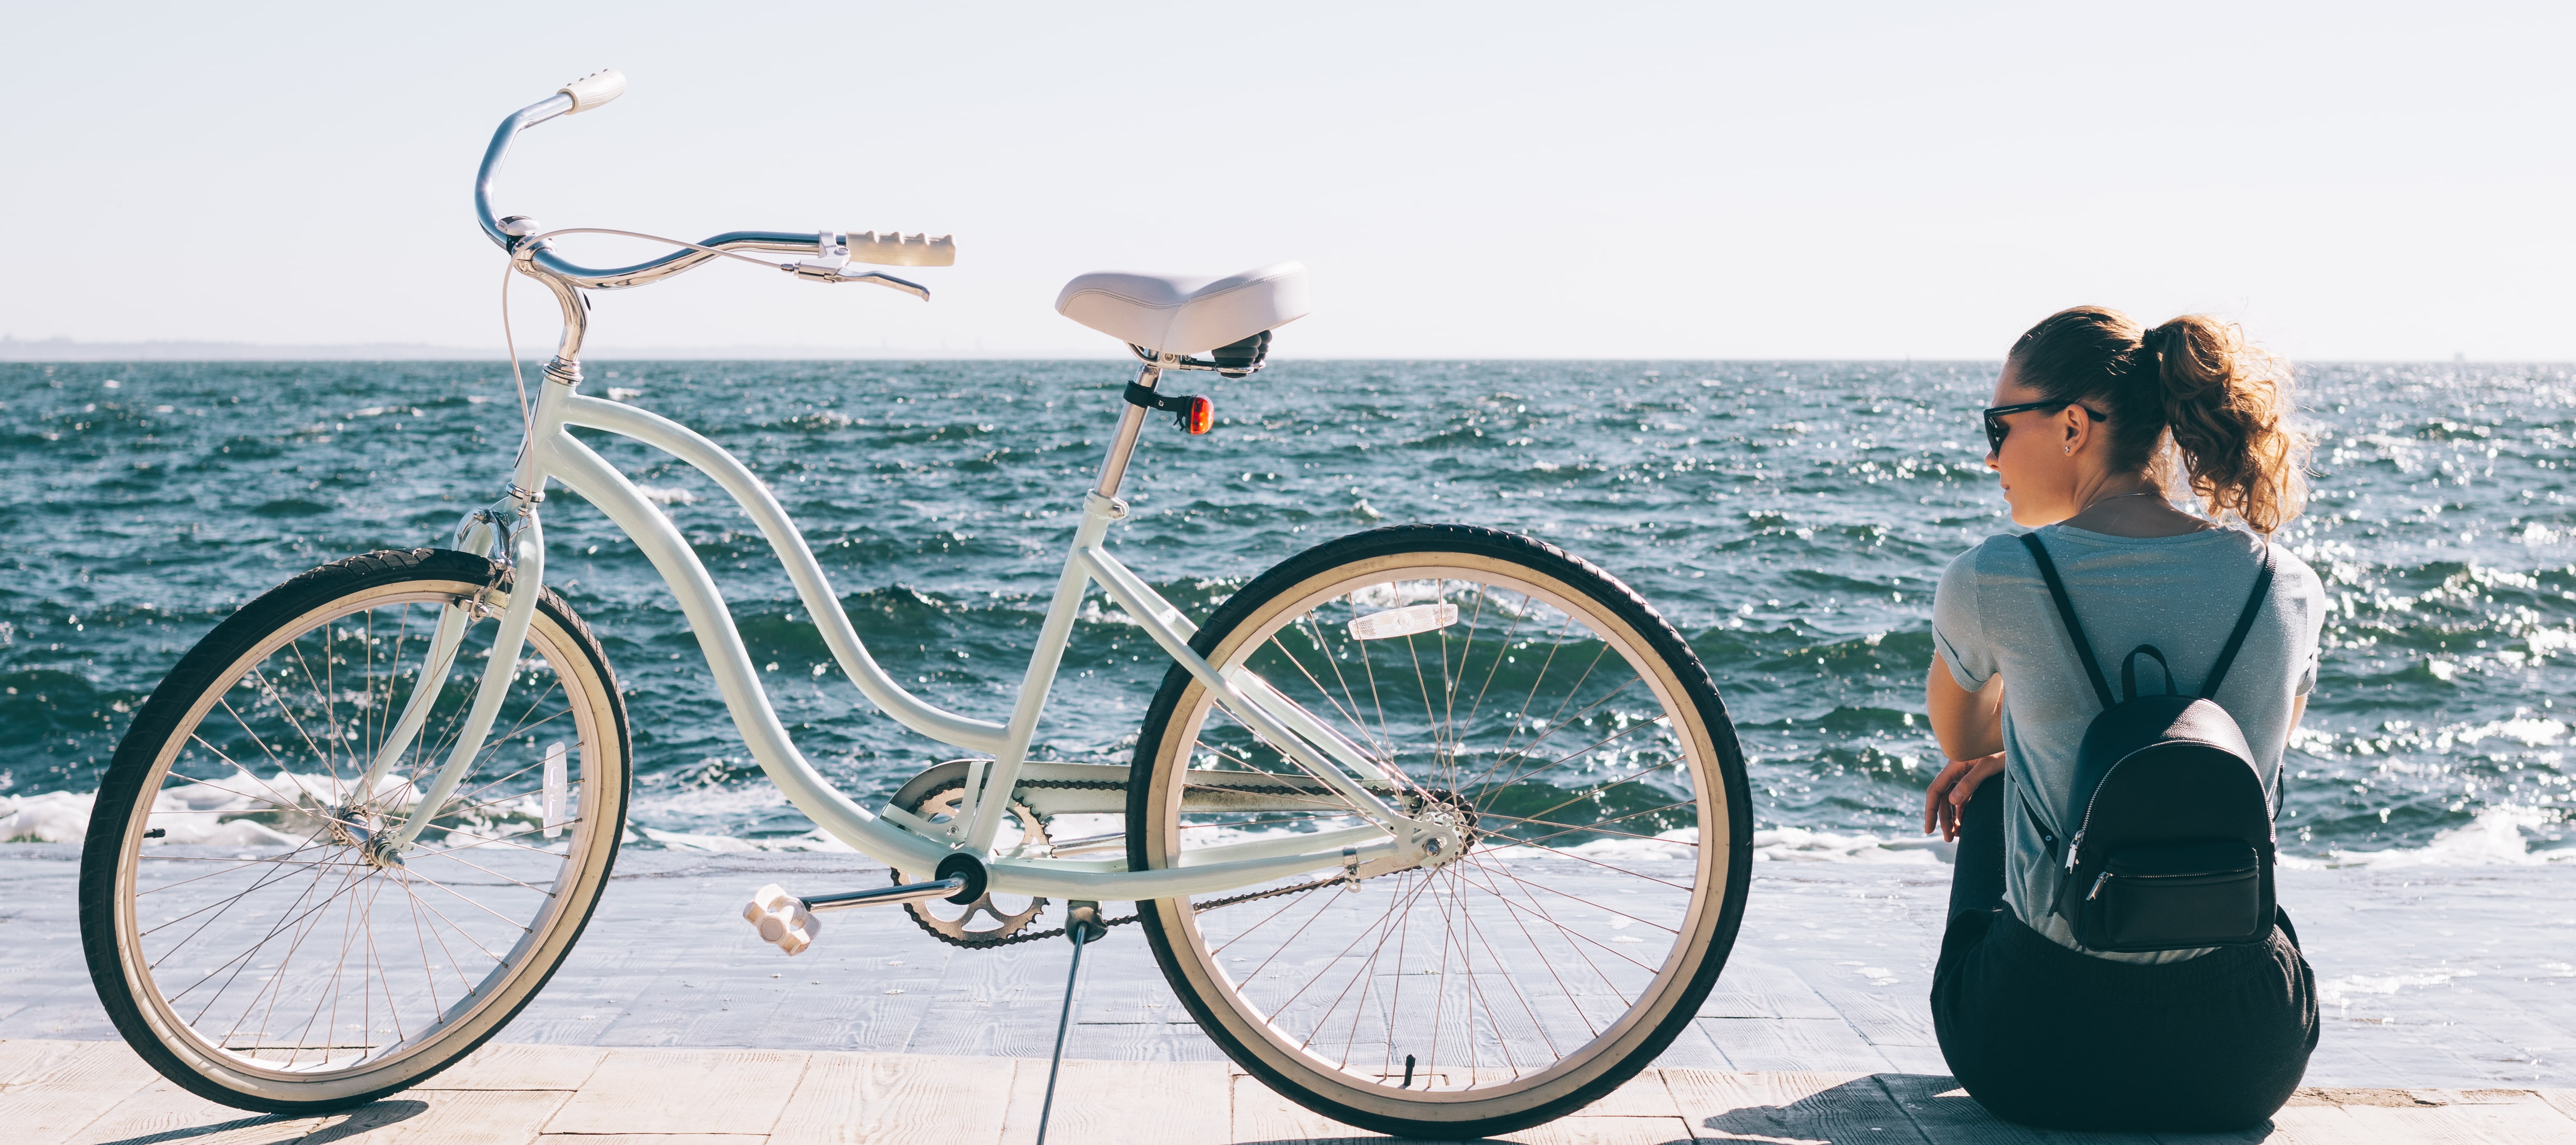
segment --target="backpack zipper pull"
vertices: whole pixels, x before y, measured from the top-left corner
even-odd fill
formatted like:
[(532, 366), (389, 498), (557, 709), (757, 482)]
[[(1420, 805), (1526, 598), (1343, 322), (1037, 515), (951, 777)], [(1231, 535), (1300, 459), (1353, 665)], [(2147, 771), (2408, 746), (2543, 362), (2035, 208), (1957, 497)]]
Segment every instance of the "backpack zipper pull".
[(2087, 902), (2097, 899), (2104, 886), (2112, 875), (2110, 871), (2104, 871), (2097, 879), (2091, 890), (2086, 897)]
[(2075, 870), (2082, 840), (2086, 831), (2080, 829), (2069, 841), (2066, 855), (2065, 866), (2066, 871), (2071, 873)]

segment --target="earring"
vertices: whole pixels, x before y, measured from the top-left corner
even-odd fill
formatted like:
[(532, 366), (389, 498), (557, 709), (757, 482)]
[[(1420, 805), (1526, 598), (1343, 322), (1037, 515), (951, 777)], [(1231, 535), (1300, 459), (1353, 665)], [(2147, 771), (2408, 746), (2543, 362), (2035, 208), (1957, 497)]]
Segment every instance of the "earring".
[(2064, 448), (2063, 452), (2068, 455), (2071, 455), (2072, 449), (2071, 443)]

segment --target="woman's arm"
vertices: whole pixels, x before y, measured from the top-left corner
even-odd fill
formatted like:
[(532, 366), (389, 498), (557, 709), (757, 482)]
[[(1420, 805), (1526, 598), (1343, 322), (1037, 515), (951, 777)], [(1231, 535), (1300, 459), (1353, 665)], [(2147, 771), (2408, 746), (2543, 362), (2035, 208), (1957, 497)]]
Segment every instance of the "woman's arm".
[(1932, 729), (1947, 758), (1954, 760), (1973, 759), (2003, 751), (1999, 717), (2004, 688), (1998, 679), (1989, 681), (1989, 686), (1977, 692), (1968, 691), (1957, 683), (1937, 649), (1927, 683), (1927, 710)]
[(1937, 649), (1927, 683), (1927, 711), (1935, 735), (1949, 763), (1936, 777), (1926, 792), (1924, 832), (1939, 829), (1945, 839), (1955, 840), (1958, 820), (1975, 789), (1986, 779), (2002, 771), (2005, 760), (2000, 728), (2000, 707), (2004, 688), (1998, 676), (1985, 689), (1971, 693), (1958, 684)]

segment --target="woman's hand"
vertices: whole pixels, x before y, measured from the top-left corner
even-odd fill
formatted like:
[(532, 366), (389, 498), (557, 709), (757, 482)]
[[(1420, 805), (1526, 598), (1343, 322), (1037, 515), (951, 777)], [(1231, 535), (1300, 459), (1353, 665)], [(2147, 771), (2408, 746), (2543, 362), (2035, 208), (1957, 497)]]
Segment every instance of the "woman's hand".
[(1957, 840), (1959, 821), (1969, 800), (1982, 782), (2004, 770), (2006, 757), (2001, 751), (1973, 759), (1951, 761), (1932, 782), (1925, 796), (1924, 833), (1931, 834), (1937, 825), (1945, 841)]

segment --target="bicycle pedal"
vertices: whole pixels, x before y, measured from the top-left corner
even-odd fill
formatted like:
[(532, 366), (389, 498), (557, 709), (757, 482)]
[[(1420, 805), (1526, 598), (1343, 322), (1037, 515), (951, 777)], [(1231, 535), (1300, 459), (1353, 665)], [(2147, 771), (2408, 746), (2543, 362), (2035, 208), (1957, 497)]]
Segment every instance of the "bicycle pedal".
[(820, 929), (819, 922), (800, 900), (776, 884), (768, 884), (755, 891), (741, 913), (744, 919), (755, 927), (763, 941), (778, 947), (791, 956), (801, 953), (811, 946)]

